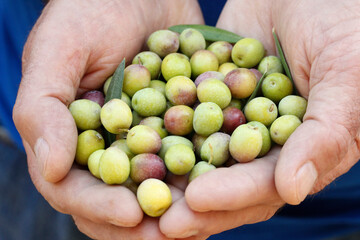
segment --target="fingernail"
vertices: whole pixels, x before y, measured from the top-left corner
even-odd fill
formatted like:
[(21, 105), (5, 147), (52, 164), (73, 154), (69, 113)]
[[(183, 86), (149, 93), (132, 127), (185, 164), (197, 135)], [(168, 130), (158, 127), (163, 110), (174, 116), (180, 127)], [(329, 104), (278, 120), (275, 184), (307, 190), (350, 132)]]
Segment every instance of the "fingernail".
[(198, 230), (192, 229), (194, 230), (189, 230), (185, 232), (182, 233), (180, 237), (182, 238), (186, 238), (197, 235), (199, 232)]
[(38, 165), (40, 168), (41, 173), (44, 174), (44, 167), (46, 163), (49, 153), (49, 146), (46, 140), (40, 137), (36, 142), (35, 146), (34, 147), (34, 151), (38, 164)]
[(299, 203), (303, 201), (312, 189), (315, 182), (318, 176), (318, 174), (313, 162), (310, 161), (303, 165), (298, 171), (296, 175), (296, 197)]
[(168, 238), (177, 238), (175, 239), (182, 238), (188, 238), (199, 234), (199, 230), (194, 230), (196, 229), (190, 230), (189, 228), (189, 230), (179, 233), (178, 231), (171, 233), (167, 233), (166, 236)]

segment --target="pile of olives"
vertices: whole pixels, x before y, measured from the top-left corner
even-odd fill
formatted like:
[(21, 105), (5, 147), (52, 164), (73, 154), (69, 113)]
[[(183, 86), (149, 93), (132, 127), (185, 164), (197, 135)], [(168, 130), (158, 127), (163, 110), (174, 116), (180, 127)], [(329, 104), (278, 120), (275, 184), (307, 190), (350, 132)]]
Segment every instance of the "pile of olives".
[[(291, 80), (283, 73), (283, 67), (279, 58), (275, 56), (267, 56), (262, 42), (252, 38), (242, 38), (234, 44), (224, 41), (208, 42), (201, 32), (193, 28), (188, 28), (179, 33), (168, 30), (159, 30), (151, 34), (147, 41), (148, 51), (141, 52), (134, 57), (131, 64), (124, 69), (121, 99), (114, 98), (104, 104), (104, 98), (112, 80), (112, 76), (105, 81), (103, 89), (89, 91), (70, 104), (69, 108), (79, 131), (75, 162), (87, 167), (93, 175), (107, 184), (121, 184), (129, 188), (137, 194), (139, 204), (147, 215), (155, 217), (162, 215), (171, 204), (171, 192), (164, 181), (166, 174), (185, 175), (191, 181), (201, 174), (219, 167), (229, 166), (235, 162), (245, 163), (266, 155), (274, 144), (283, 145), (289, 137), (301, 123), (306, 110), (307, 100), (294, 94), (294, 87)], [(116, 135), (117, 140), (106, 147), (103, 135), (105, 131)]]

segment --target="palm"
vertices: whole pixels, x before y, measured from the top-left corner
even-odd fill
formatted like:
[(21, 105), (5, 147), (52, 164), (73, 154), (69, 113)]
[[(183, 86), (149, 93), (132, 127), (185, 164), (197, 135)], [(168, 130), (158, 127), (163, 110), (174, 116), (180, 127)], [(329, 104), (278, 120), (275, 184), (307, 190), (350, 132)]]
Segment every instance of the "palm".
[[(129, 239), (149, 238), (154, 239), (166, 239), (157, 226), (158, 220), (144, 217), (134, 194), (123, 186), (108, 186), (91, 176), (88, 172), (72, 166), (77, 141), (76, 126), (66, 106), (85, 90), (99, 88), (112, 73), (124, 57), (129, 61), (141, 50), (148, 35), (155, 30), (166, 28), (171, 25), (183, 23), (202, 23), (202, 17), (196, 1), (181, 2), (182, 11), (177, 4), (160, 1), (106, 1), (106, 3), (98, 1), (70, 1), (55, 0), (50, 2), (31, 33), (24, 49), (23, 77), (14, 111), (14, 120), (23, 139), (28, 158), (29, 172), (36, 187), (52, 206), (59, 211), (73, 216), (80, 230), (95, 239), (123, 239), (123, 234)], [(171, 187), (175, 199), (184, 194), (175, 187)]]

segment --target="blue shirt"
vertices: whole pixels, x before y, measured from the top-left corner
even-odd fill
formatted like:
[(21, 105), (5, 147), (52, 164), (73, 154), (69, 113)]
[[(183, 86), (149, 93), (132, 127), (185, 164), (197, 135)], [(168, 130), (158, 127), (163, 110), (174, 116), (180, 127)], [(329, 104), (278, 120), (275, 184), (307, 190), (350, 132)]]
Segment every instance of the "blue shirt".
[(22, 144), (20, 136), (17, 131), (12, 120), (12, 109), (15, 102), (19, 84), (21, 79), (21, 61), (23, 46), (30, 31), (33, 25), (36, 21), (43, 7), (41, 0), (1, 0), (0, 3), (0, 60), (1, 81), (0, 94), (0, 124), (8, 130), (12, 139), (20, 148), (22, 148)]
[[(286, 206), (280, 210), (275, 216), (268, 221), (256, 224), (242, 226), (211, 237), (210, 240), (241, 239), (253, 240), (258, 239), (267, 240), (290, 239), (294, 240), (313, 239), (321, 239), (344, 234), (356, 231), (360, 231), (360, 176), (360, 166), (358, 163), (346, 174), (342, 176), (331, 184), (324, 190), (313, 196), (308, 197), (303, 203), (298, 206)], [(0, 3), (0, 33), (0, 49), (1, 53), (0, 58), (1, 81), (0, 94), (0, 118), (1, 124), (7, 128), (10, 133), (13, 140), (21, 147), (22, 143), (12, 121), (12, 110), (16, 97), (17, 91), (21, 77), (21, 58), (23, 46), (30, 30), (41, 12), (43, 5), (40, 0), (2, 0)], [(215, 25), (218, 17), (225, 2), (224, 0), (199, 0), (204, 13), (205, 20), (208, 25)], [(26, 229), (26, 223), (22, 226)]]

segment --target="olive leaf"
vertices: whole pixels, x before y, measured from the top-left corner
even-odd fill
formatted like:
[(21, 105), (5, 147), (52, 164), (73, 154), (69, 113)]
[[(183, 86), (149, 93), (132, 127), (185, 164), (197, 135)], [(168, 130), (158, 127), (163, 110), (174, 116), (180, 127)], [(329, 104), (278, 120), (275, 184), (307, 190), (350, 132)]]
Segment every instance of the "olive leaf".
[(114, 74), (113, 75), (106, 95), (105, 102), (106, 103), (112, 99), (116, 98), (121, 99), (122, 93), (123, 84), (124, 76), (125, 62), (125, 58), (124, 58), (117, 68)]
[(276, 32), (275, 33), (275, 28), (273, 28), (272, 31), (273, 36), (276, 46), (278, 52), (280, 57), (280, 60), (284, 69), (286, 74), (291, 81), (293, 86), (295, 95), (299, 95), (292, 77), (291, 72), (287, 63), (285, 56), (278, 38)]
[(206, 41), (226, 41), (230, 43), (235, 43), (241, 39), (244, 37), (242, 37), (229, 31), (211, 26), (195, 24), (189, 24), (187, 25), (177, 25), (169, 27), (169, 30), (180, 33), (184, 30), (188, 28), (192, 28), (197, 30), (201, 33), (202, 33)]
[[(121, 99), (122, 93), (123, 84), (124, 76), (125, 62), (125, 58), (124, 58), (117, 68), (113, 76), (108, 89), (107, 92), (105, 99), (105, 103), (106, 103), (112, 99)], [(116, 139), (116, 135), (109, 132), (105, 129), (104, 130), (104, 139), (107, 147), (111, 145)]]

